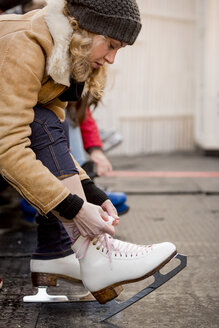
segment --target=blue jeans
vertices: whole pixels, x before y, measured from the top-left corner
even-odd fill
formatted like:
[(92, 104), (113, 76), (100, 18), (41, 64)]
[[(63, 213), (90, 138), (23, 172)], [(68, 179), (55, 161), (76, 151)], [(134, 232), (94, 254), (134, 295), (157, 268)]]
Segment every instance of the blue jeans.
[[(30, 139), (31, 143), (30, 148), (34, 151), (36, 158), (42, 162), (55, 176), (61, 179), (74, 174), (78, 174), (78, 171), (70, 154), (69, 149), (68, 126), (67, 122), (61, 123), (57, 116), (50, 110), (37, 105), (34, 109), (35, 115), (33, 123), (30, 125), (32, 132)], [(71, 248), (72, 243), (62, 224), (53, 214), (49, 213), (46, 218), (40, 215), (37, 216), (36, 221), (38, 223), (37, 230), (37, 244), (36, 249), (32, 257), (34, 259), (51, 259), (63, 257), (72, 254), (73, 252)]]
[[(86, 161), (85, 151), (84, 149), (83, 142), (81, 134), (80, 127), (79, 126), (73, 127), (69, 123), (69, 139), (71, 150), (71, 152), (81, 167)], [(68, 123), (68, 118), (67, 121)]]

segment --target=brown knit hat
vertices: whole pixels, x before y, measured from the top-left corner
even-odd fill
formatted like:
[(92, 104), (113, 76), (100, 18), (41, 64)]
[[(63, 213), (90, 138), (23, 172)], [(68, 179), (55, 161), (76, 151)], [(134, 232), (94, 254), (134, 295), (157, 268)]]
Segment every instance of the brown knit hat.
[(140, 31), (141, 27), (140, 13), (139, 12), (138, 6), (135, 0), (66, 0), (68, 8), (72, 17), (76, 18), (78, 22), (80, 27), (94, 33), (110, 37), (119, 41), (124, 42), (130, 45), (134, 43)]

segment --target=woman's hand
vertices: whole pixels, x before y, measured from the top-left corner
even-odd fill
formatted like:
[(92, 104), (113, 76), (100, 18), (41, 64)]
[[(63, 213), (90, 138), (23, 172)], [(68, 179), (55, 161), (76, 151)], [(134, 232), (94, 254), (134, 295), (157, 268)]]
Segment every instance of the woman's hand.
[(119, 224), (119, 219), (118, 214), (116, 209), (112, 203), (108, 198), (101, 206), (104, 211), (108, 213), (107, 214), (115, 219), (113, 223), (114, 226)]
[[(107, 216), (106, 212), (110, 215), (111, 215), (105, 207), (105, 206), (101, 208), (102, 207), (86, 202), (85, 201), (82, 207), (74, 219), (75, 224), (83, 237), (89, 237), (93, 238), (97, 235), (99, 235), (103, 233), (107, 233), (111, 235), (112, 237), (115, 233), (115, 229), (112, 225), (107, 223), (108, 219), (108, 214)], [(110, 207), (108, 204), (106, 208)], [(104, 205), (108, 200), (103, 203)]]

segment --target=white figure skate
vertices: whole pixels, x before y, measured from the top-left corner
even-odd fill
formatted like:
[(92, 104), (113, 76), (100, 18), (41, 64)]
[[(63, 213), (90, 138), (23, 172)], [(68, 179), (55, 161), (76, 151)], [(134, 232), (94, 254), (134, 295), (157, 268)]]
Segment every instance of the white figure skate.
[[(83, 295), (76, 296), (75, 301), (87, 301), (94, 300), (93, 295), (98, 302), (102, 304), (109, 302), (110, 310), (102, 317), (100, 321), (104, 321), (125, 309), (155, 290), (169, 280), (186, 267), (187, 261), (186, 256), (177, 253), (175, 245), (168, 242), (146, 246), (144, 245), (137, 245), (117, 240), (106, 234), (103, 234), (91, 240), (80, 236), (73, 245), (72, 248), (75, 254), (65, 258), (65, 264), (61, 266), (62, 259), (56, 260), (40, 261), (32, 260), (31, 267), (33, 284), (38, 287), (38, 294), (33, 296), (24, 296), (24, 302), (67, 302), (70, 300), (65, 296), (61, 296), (47, 295), (46, 290), (47, 286), (55, 286), (57, 279), (62, 278), (71, 280), (71, 282), (82, 283), (92, 293)], [(123, 291), (122, 285), (142, 280), (153, 275), (154, 277), (154, 282), (126, 301), (121, 302), (113, 300)], [(180, 261), (180, 264), (166, 274), (162, 274), (158, 271), (174, 257)], [(111, 216), (108, 224), (113, 223)]]
[[(74, 253), (65, 257), (56, 259), (46, 260), (40, 260), (32, 259), (30, 263), (31, 277), (33, 286), (38, 288), (38, 291), (36, 295), (24, 296), (23, 299), (24, 302), (58, 302), (81, 301), (89, 301), (94, 300), (90, 292), (84, 289), (80, 276), (80, 264)], [(56, 286), (59, 279), (61, 279), (78, 285), (81, 284), (81, 289), (84, 291), (80, 294), (75, 294), (71, 296), (71, 301), (66, 295), (50, 295), (46, 292), (48, 287)]]
[(89, 290), (99, 303), (103, 304), (117, 297), (119, 292), (118, 287), (125, 284), (142, 280), (152, 275), (161, 268), (176, 255), (176, 247), (171, 243), (166, 242), (164, 243), (145, 246), (143, 245), (137, 245), (117, 240), (106, 234), (102, 234), (91, 241), (87, 238), (80, 236), (72, 247), (80, 262), (81, 278), (85, 287)]

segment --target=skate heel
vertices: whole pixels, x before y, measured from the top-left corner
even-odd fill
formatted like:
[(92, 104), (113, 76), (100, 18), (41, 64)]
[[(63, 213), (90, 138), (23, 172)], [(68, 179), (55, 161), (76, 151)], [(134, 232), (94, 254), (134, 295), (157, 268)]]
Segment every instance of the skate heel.
[(114, 287), (112, 286), (104, 289), (100, 290), (96, 292), (92, 292), (92, 294), (94, 297), (100, 304), (104, 304), (117, 297), (123, 291), (123, 287), (121, 286)]
[(58, 278), (57, 275), (49, 273), (41, 273), (35, 272), (37, 273), (31, 273), (31, 275), (32, 283), (34, 287), (45, 286), (49, 287), (52, 286), (56, 286), (57, 278)]

